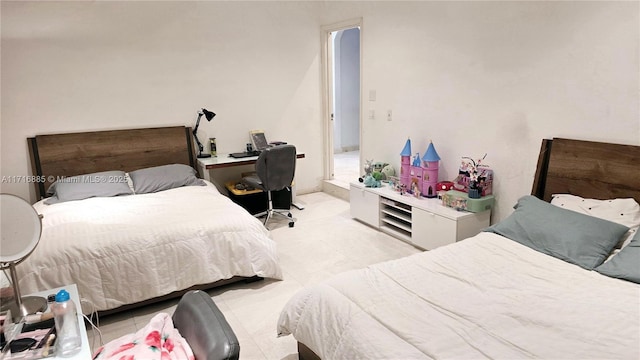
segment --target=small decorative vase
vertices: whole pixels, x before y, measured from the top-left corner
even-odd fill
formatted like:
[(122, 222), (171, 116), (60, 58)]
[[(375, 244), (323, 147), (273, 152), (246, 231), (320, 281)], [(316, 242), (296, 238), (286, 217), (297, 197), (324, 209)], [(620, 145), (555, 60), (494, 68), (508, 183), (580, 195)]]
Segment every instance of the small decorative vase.
[(474, 199), (480, 198), (481, 196), (481, 190), (476, 182), (473, 182), (469, 184), (468, 193), (468, 197)]

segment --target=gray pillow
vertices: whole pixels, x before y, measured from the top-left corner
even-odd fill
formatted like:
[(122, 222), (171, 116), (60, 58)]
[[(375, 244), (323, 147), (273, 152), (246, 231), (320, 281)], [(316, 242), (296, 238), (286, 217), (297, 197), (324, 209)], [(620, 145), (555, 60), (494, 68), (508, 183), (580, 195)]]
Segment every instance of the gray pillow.
[(627, 280), (640, 284), (640, 232), (637, 231), (631, 242), (627, 245), (617, 254), (613, 256), (610, 260), (594, 269), (604, 275)]
[(197, 178), (196, 172), (192, 167), (181, 164), (166, 165), (142, 169), (128, 173), (133, 183), (135, 193), (138, 194), (152, 193), (184, 186), (203, 186), (207, 184), (202, 180)]
[(59, 180), (52, 184), (47, 191), (47, 194), (52, 196), (45, 200), (45, 204), (52, 204), (69, 201), (78, 200), (94, 197), (108, 197), (122, 195), (129, 195), (133, 194), (127, 182), (125, 173), (122, 171), (108, 171), (68, 177)]
[(484, 230), (501, 235), (536, 250), (590, 270), (601, 264), (628, 229), (626, 226), (558, 207), (532, 196), (524, 196), (518, 200), (513, 213), (503, 221)]

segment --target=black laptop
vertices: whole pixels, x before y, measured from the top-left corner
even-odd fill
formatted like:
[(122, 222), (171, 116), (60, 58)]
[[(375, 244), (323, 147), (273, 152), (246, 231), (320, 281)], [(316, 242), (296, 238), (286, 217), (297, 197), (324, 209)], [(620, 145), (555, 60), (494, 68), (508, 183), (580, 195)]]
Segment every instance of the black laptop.
[(262, 150), (266, 149), (269, 145), (266, 139), (264, 132), (261, 130), (250, 130), (250, 135), (252, 142), (254, 151), (251, 151), (232, 153), (228, 156), (235, 158), (240, 158), (256, 156), (260, 154)]
[(243, 158), (248, 157), (257, 156), (262, 152), (255, 150), (254, 151), (248, 152), (244, 152), (230, 153), (229, 156), (235, 158)]

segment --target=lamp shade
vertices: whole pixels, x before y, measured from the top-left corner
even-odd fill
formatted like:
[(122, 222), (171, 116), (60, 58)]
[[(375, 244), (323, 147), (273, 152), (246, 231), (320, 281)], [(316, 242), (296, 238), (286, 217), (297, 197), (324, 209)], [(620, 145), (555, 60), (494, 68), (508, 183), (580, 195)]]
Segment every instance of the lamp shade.
[(207, 120), (207, 121), (211, 121), (216, 115), (216, 114), (203, 108), (202, 111), (205, 116)]

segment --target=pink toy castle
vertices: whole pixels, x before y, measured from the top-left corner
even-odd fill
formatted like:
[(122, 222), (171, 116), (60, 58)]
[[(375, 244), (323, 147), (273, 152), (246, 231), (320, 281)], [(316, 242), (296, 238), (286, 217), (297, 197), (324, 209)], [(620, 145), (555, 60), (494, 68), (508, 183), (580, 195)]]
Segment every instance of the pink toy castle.
[(431, 142), (428, 148), (421, 160), (418, 152), (412, 164), (410, 158), (412, 154), (411, 149), (411, 144), (410, 139), (408, 139), (401, 153), (401, 158), (400, 181), (407, 189), (417, 189), (423, 197), (436, 197), (437, 193), (436, 186), (438, 178), (439, 162), (440, 158)]
[(433, 145), (431, 141), (422, 159), (423, 163), (423, 168), (422, 187), (421, 192), (423, 196), (427, 197), (432, 198), (437, 196), (437, 192), (436, 185), (438, 181), (438, 177), (439, 163), (440, 158)]
[(422, 194), (422, 183), (423, 169), (421, 163), (420, 154), (416, 153), (411, 167), (410, 168), (410, 183), (408, 189), (411, 189), (415, 196), (416, 191), (419, 193), (418, 196)]
[(404, 185), (406, 189), (410, 189), (411, 182), (411, 178), (410, 173), (411, 163), (410, 158), (412, 154), (411, 151), (411, 142), (408, 138), (404, 147), (400, 155), (401, 155), (400, 183)]

